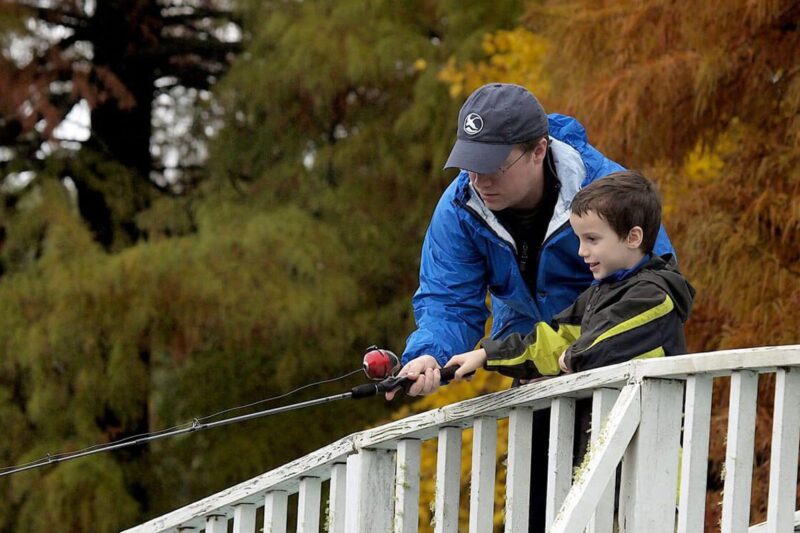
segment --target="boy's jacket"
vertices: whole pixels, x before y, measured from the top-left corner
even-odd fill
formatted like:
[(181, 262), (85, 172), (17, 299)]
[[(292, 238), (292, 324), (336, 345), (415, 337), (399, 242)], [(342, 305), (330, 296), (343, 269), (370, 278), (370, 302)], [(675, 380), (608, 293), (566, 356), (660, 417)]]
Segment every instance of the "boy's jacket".
[(486, 368), (513, 377), (526, 379), (560, 373), (558, 359), (566, 349), (565, 362), (572, 371), (580, 371), (614, 364), (637, 358), (647, 358), (683, 354), (687, 352), (683, 327), (691, 309), (695, 290), (677, 269), (676, 262), (671, 254), (654, 257), (632, 275), (620, 281), (608, 281), (593, 285), (579, 296), (573, 305), (557, 315), (550, 324), (539, 322), (531, 333), (524, 337), (516, 333), (502, 341), (488, 340), (482, 343), (487, 352)]

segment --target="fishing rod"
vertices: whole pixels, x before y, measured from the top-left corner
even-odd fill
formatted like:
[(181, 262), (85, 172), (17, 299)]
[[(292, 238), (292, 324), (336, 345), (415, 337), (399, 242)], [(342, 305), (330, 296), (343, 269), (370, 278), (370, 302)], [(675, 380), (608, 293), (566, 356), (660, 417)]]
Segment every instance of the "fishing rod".
[[(401, 366), (396, 354), (388, 350), (371, 346), (364, 355), (362, 367), (367, 377), (376, 382), (359, 385), (346, 392), (334, 395), (210, 422), (200, 421), (235, 409), (229, 409), (213, 415), (194, 419), (190, 426), (150, 433), (73, 452), (54, 455), (48, 454), (45, 458), (26, 464), (0, 470), (0, 477), (59, 463), (95, 454), (143, 444), (166, 438), (246, 421), (313, 406), (345, 399), (361, 399), (401, 389), (407, 392), (414, 381), (405, 376), (396, 375)], [(441, 381), (448, 381), (454, 378), (458, 365), (441, 369)], [(352, 375), (355, 371), (344, 376)]]

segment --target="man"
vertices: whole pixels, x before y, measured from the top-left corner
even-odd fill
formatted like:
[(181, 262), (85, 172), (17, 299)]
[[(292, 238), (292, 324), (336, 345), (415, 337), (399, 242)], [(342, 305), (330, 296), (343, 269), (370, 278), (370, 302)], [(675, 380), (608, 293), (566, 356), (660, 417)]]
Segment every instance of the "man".
[[(589, 145), (582, 125), (573, 118), (552, 113), (549, 117), (533, 94), (519, 85), (495, 83), (478, 88), (466, 101), (459, 112), (457, 140), (444, 167), (463, 169), (440, 198), (427, 232), (422, 251), (419, 288), (413, 299), (417, 329), (407, 338), (401, 373), (415, 381), (408, 394), (421, 395), (432, 393), (439, 387), (439, 369), (455, 354), (471, 350), (483, 336), (489, 312), (485, 304), (486, 290), (491, 294), (493, 321), (491, 339), (502, 339), (513, 333), (527, 334), (537, 322), (549, 322), (553, 316), (569, 306), (591, 283), (593, 275), (578, 253), (578, 240), (569, 224), (569, 204), (580, 187), (623, 168)], [(674, 252), (662, 226), (654, 250), (657, 255)]]
[[(582, 186), (622, 168), (589, 145), (582, 125), (573, 118), (556, 114), (548, 116), (534, 95), (519, 85), (494, 83), (483, 86), (470, 95), (459, 112), (457, 140), (444, 167), (462, 169), (443, 194), (435, 210), (423, 244), (420, 269), (420, 285), (413, 299), (417, 329), (408, 336), (400, 373), (415, 381), (409, 390), (409, 395), (426, 395), (438, 390), (441, 369), (453, 355), (472, 350), (483, 336), (489, 312), (485, 304), (487, 289), (491, 295), (493, 321), (491, 339), (503, 339), (514, 333), (525, 335), (538, 322), (547, 322), (572, 303), (592, 282), (592, 273), (578, 253), (579, 242), (569, 223), (569, 203)], [(535, 414), (531, 480), (530, 531), (544, 531), (547, 443), (550, 411), (539, 411)], [(653, 252), (659, 255), (674, 252), (662, 227)], [(575, 457), (581, 457), (586, 445), (584, 432), (578, 432)], [(579, 405), (579, 410), (588, 416), (591, 406)], [(582, 427), (589, 424), (585, 415), (576, 422)], [(390, 391), (385, 397), (391, 401), (395, 393)]]

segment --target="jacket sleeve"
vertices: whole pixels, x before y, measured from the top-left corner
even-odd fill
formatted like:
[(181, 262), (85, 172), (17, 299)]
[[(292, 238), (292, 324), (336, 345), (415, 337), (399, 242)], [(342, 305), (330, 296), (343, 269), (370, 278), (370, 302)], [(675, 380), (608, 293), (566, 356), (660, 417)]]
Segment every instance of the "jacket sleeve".
[(576, 341), (580, 334), (580, 314), (577, 310), (583, 306), (583, 294), (574, 304), (554, 318), (551, 324), (544, 322), (537, 323), (533, 331), (523, 338), (520, 334), (513, 334), (501, 341), (493, 340), (486, 340), (481, 344), (488, 354), (484, 368), (515, 378), (530, 379), (546, 375), (556, 375), (561, 372), (558, 360), (570, 344)]
[(642, 283), (634, 286), (617, 302), (595, 313), (589, 320), (584, 322), (580, 338), (566, 350), (565, 362), (572, 371), (579, 371), (611, 365), (638, 358), (660, 357), (665, 355), (664, 346), (664, 336), (673, 333), (676, 327), (682, 327), (680, 319), (674, 309), (673, 301), (665, 291), (653, 283)]
[(486, 260), (479, 250), (469, 227), (459, 219), (458, 213), (444, 196), (434, 213), (423, 244), (420, 267), (420, 285), (412, 301), (417, 328), (408, 338), (402, 360), (403, 364), (423, 354), (435, 356), (440, 365), (444, 365), (451, 355), (472, 350), (484, 335), (485, 325), (489, 312), (486, 305), (487, 283)]

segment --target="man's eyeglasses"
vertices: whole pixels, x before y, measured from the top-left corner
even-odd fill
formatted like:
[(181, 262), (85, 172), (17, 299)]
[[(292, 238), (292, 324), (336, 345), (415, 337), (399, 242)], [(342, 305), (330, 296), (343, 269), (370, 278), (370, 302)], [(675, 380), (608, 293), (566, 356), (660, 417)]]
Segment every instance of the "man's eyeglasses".
[(497, 173), (498, 175), (502, 175), (506, 172), (512, 167), (524, 156), (528, 153), (527, 151), (523, 151), (514, 161), (509, 164), (505, 166), (501, 166)]

